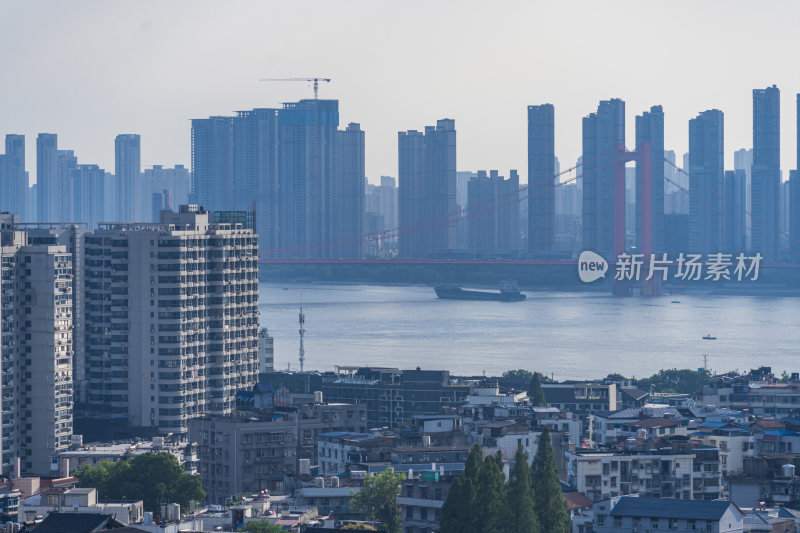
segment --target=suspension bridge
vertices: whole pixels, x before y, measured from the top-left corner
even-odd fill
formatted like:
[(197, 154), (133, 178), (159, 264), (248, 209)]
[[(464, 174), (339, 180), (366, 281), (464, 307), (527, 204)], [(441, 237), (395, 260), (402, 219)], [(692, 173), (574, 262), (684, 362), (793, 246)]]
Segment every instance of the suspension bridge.
[[(578, 264), (574, 259), (559, 260), (555, 259), (520, 258), (500, 259), (436, 258), (344, 259), (307, 257), (348, 246), (378, 242), (454, 224), (526, 201), (532, 197), (550, 192), (606, 168), (613, 168), (613, 241), (612, 257), (617, 258), (626, 252), (625, 239), (626, 218), (625, 209), (625, 172), (627, 163), (633, 163), (642, 170), (637, 185), (643, 189), (636, 197), (642, 201), (637, 232), (639, 246), (637, 252), (648, 258), (655, 252), (653, 242), (653, 188), (669, 183), (724, 220), (739, 226), (744, 232), (751, 229), (738, 217), (733, 217), (725, 206), (748, 216), (751, 221), (758, 221), (775, 235), (788, 237), (787, 233), (759, 219), (744, 207), (725, 197), (723, 184), (720, 190), (716, 190), (661, 155), (663, 161), (689, 180), (688, 188), (669, 178), (663, 172), (652, 176), (653, 151), (648, 143), (642, 143), (637, 150), (628, 150), (621, 142), (596, 155), (594, 162), (584, 162), (564, 170), (548, 179), (521, 186), (519, 190), (436, 217), (381, 231), (341, 239), (259, 251), (259, 263), (267, 265), (488, 265), (568, 266)], [(645, 281), (613, 280), (612, 291), (616, 294), (629, 294), (637, 288), (648, 294), (660, 294), (662, 279), (657, 276)], [(781, 250), (790, 253), (792, 257), (791, 263), (773, 263), (761, 265), (772, 269), (790, 269), (800, 267), (800, 257), (793, 257), (787, 246), (768, 238), (763, 239)], [(711, 203), (698, 193), (700, 189), (716, 197), (717, 202)], [(615, 268), (616, 262), (610, 259), (610, 267)]]

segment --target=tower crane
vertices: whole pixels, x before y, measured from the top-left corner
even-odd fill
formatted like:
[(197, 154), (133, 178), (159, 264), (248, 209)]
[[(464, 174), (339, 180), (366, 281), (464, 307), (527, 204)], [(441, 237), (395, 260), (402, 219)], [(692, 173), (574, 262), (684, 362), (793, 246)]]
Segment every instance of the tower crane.
[(268, 81), (300, 81), (309, 83), (313, 83), (314, 99), (318, 99), (318, 91), (320, 82), (331, 82), (331, 78), (313, 77), (306, 78), (300, 77), (295, 78), (261, 78), (259, 81), (263, 82)]

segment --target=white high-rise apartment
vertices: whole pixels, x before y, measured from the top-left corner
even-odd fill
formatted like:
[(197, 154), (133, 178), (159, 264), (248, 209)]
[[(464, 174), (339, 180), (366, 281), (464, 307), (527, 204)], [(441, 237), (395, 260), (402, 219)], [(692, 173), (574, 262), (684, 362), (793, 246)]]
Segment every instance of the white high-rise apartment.
[(0, 453), (3, 474), (11, 474), (18, 458), (22, 473), (27, 474), (49, 474), (54, 456), (69, 446), (72, 434), (73, 408), (72, 362), (73, 356), (73, 286), (71, 257), (64, 246), (30, 243), (28, 232), (17, 224), (17, 216), (0, 212), (0, 311), (2, 315), (2, 329), (0, 333), (0, 362), (2, 373), (2, 395), (0, 407), (2, 447)]
[(183, 205), (177, 213), (162, 210), (160, 223), (127, 223), (103, 224), (86, 239), (86, 359), (88, 382), (88, 404), (93, 416), (135, 427), (153, 427), (162, 433), (187, 431), (187, 420), (205, 415), (229, 415), (234, 411), (236, 393), (255, 384), (258, 372), (258, 284), (257, 235), (242, 222), (213, 221), (212, 214), (194, 205)]

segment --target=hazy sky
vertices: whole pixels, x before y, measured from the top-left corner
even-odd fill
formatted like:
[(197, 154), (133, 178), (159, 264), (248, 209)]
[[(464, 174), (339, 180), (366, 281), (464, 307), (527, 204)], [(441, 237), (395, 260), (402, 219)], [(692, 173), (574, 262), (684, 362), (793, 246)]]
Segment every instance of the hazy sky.
[(798, 66), (800, 1), (551, 1), (481, 2), (432, 0), (395, 2), (365, 1), (16, 1), (0, 0), (0, 133), (26, 134), (28, 169), (35, 179), (35, 137), (38, 132), (56, 132), (62, 149), (74, 149), (81, 163), (96, 163), (114, 172), (114, 136), (121, 132), (142, 134), (142, 166), (190, 164), (190, 119), (270, 106), (313, 96), (304, 83), (258, 83), (261, 77), (326, 76), (334, 81), (321, 87), (320, 97), (340, 100), (340, 123), (359, 122), (366, 132), (367, 176), (375, 183), (381, 174), (397, 175), (397, 131), (422, 128), (444, 117), (456, 119), (459, 170), (517, 168), (526, 179), (526, 105), (550, 102), (556, 106), (556, 152), (564, 169), (573, 164), (581, 149), (581, 117), (596, 109), (598, 100), (619, 97), (626, 101), (628, 146), (633, 146), (635, 115), (655, 104), (663, 105), (666, 118), (666, 147), (681, 154), (688, 149), (688, 120), (704, 109), (719, 108), (725, 112), (726, 168), (733, 168), (733, 150), (752, 145), (752, 89), (777, 84), (782, 92), (782, 167), (796, 168), (795, 94), (800, 92), (800, 70)]

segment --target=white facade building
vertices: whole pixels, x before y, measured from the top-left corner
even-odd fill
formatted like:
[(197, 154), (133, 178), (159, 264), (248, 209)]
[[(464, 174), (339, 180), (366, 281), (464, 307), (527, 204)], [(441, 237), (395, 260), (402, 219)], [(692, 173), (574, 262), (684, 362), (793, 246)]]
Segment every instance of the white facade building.
[(226, 223), (212, 222), (211, 213), (192, 205), (181, 207), (179, 212), (162, 211), (159, 224), (103, 224), (86, 239), (86, 306), (88, 401), (93, 416), (141, 427), (156, 427), (160, 433), (186, 432), (188, 420), (205, 415), (228, 415), (234, 412), (236, 391), (252, 388), (258, 377), (258, 283), (257, 238), (252, 229), (239, 222)]
[(50, 474), (53, 456), (69, 446), (72, 433), (73, 399), (72, 266), (71, 259), (64, 246), (30, 245), (27, 232), (16, 227), (16, 216), (0, 213), (0, 311), (2, 315), (2, 330), (0, 334), (0, 361), (2, 373), (2, 395), (0, 411), (2, 418), (2, 474), (10, 474), (18, 469), (23, 473)]
[(631, 453), (600, 452), (589, 450), (577, 450), (573, 452), (566, 452), (566, 464), (568, 483), (590, 499), (597, 501), (613, 497), (637, 493), (646, 496), (669, 498), (693, 499), (693, 468), (694, 454)]
[(259, 355), (258, 359), (259, 363), (259, 373), (270, 373), (274, 371), (274, 338), (269, 335), (267, 328), (263, 328), (259, 331), (258, 342), (258, 347)]

